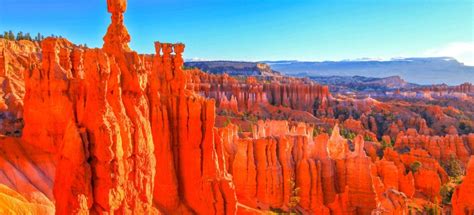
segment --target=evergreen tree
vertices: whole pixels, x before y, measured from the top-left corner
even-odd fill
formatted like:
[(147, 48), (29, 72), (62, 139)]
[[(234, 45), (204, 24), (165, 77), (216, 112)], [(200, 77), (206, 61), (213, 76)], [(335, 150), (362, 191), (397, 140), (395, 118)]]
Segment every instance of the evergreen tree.
[(30, 33), (26, 33), (24, 37), (25, 40), (33, 41), (32, 40)]
[(8, 33), (9, 37), (8, 35), (9, 40), (15, 40), (15, 37), (12, 31), (10, 30)]
[(44, 36), (40, 34), (42, 33), (38, 33), (36, 37), (35, 36), (35, 41), (40, 42), (42, 41), (44, 37), (42, 37)]
[(17, 33), (16, 41), (17, 39), (17, 41), (25, 39), (24, 38), (23, 34), (21, 31)]
[(5, 31), (3, 37), (8, 40), (9, 39), (9, 35), (7, 31)]

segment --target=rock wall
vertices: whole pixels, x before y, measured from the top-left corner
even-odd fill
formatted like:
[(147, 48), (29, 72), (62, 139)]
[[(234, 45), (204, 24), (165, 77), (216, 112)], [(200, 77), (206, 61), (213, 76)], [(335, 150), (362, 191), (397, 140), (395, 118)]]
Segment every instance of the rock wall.
[[(196, 95), (185, 89), (185, 80), (182, 68), (183, 62), (181, 54), (184, 49), (184, 44), (165, 44), (155, 43), (156, 51), (153, 63), (154, 68), (150, 76), (148, 92), (151, 107), (152, 129), (155, 145), (155, 155), (157, 159), (157, 170), (160, 174), (155, 177), (154, 203), (166, 213), (178, 213), (218, 214), (223, 213), (234, 214), (236, 207), (235, 193), (231, 179), (217, 160), (222, 155), (218, 153), (218, 141), (214, 141), (215, 104), (213, 100), (208, 100)], [(172, 49), (175, 54), (171, 54)]]
[(469, 157), (474, 154), (473, 148), (474, 144), (474, 134), (464, 135), (459, 135), (455, 134), (443, 136), (432, 136), (419, 134), (415, 129), (408, 129), (406, 133), (402, 131), (398, 133), (396, 137), (394, 146), (397, 148), (409, 147), (411, 149), (421, 149), (425, 150), (430, 153), (432, 157), (440, 161), (445, 161), (452, 157), (452, 156), (460, 160), (465, 164), (469, 161)]
[(56, 213), (63, 214), (94, 212), (99, 213), (132, 213), (137, 214), (162, 212), (166, 213), (203, 214), (233, 214), (236, 208), (235, 192), (230, 177), (216, 162), (219, 156), (214, 139), (214, 102), (203, 98), (185, 89), (185, 78), (182, 70), (183, 60), (181, 54), (184, 50), (184, 44), (155, 44), (157, 52), (155, 56), (139, 55), (128, 47), (130, 38), (123, 23), (123, 14), (126, 9), (126, 0), (108, 0), (108, 10), (112, 15), (112, 22), (104, 39), (104, 49), (87, 49), (76, 46), (63, 39), (47, 38), (42, 43), (42, 65), (31, 69), (25, 76), (26, 89), (24, 118), (25, 122), (23, 141), (58, 155), (54, 188), (54, 197), (56, 201)]
[(190, 70), (187, 77), (189, 81), (188, 88), (193, 90), (199, 92), (206, 97), (216, 99), (218, 107), (238, 112), (248, 111), (260, 105), (267, 105), (282, 106), (297, 110), (305, 111), (312, 113), (319, 111), (325, 112), (330, 95), (328, 87), (320, 85), (306, 79), (287, 77), (283, 76), (267, 77), (254, 77), (250, 76), (243, 79), (239, 77), (231, 77), (226, 74), (218, 75), (204, 73), (198, 70)]
[(31, 65), (39, 63), (39, 60), (36, 54), (40, 48), (37, 43), (25, 40), (15, 41), (11, 41), (0, 38), (0, 119), (0, 134), (10, 136), (20, 137), (22, 133), (23, 123), (22, 119), (23, 115), (23, 100), (25, 92), (24, 76), (23, 75), (24, 71), (29, 69)]
[(340, 136), (338, 126), (334, 128), (332, 135), (322, 134), (313, 138), (313, 128), (304, 124), (289, 127), (287, 121), (260, 121), (255, 128), (253, 138), (240, 138), (237, 134), (237, 126), (231, 125), (221, 129), (220, 135), (227, 136), (225, 143), (226, 160), (229, 164), (227, 170), (233, 175), (238, 202), (254, 208), (266, 210), (278, 209), (286, 211), (296, 210), (302, 213), (317, 214), (370, 214), (374, 211), (380, 211), (395, 214), (399, 212), (408, 212), (407, 197), (403, 192), (415, 192), (415, 181), (411, 173), (405, 174), (405, 165), (401, 164), (399, 172), (394, 162), (387, 160), (373, 162), (364, 150), (364, 139), (359, 135), (352, 142), (354, 149), (350, 150), (345, 139)]
[[(440, 163), (454, 156), (467, 165), (467, 174), (454, 192), (452, 203), (454, 214), (469, 214), (473, 212), (472, 193), (474, 135), (457, 135), (457, 128), (446, 127), (446, 136), (432, 136), (435, 132), (422, 117), (407, 114), (405, 121), (393, 121), (386, 129), (370, 111), (391, 112), (389, 105), (369, 98), (332, 107), (329, 101), (331, 97), (327, 88), (304, 79), (279, 76), (263, 78), (205, 74), (200, 71), (182, 69), (185, 45), (155, 42), (155, 55), (142, 55), (131, 50), (128, 44), (131, 39), (124, 24), (125, 0), (108, 0), (107, 4), (111, 17), (111, 23), (104, 38), (104, 46), (100, 49), (90, 49), (75, 45), (64, 39), (47, 38), (39, 45), (24, 41), (0, 43), (0, 77), (2, 81), (1, 112), (15, 115), (11, 119), (24, 119), (25, 126), (21, 138), (0, 137), (0, 208), (7, 207), (6, 213), (21, 213), (25, 212), (69, 214), (108, 213), (131, 214), (215, 214), (258, 213), (270, 210), (299, 212), (305, 214), (402, 214), (415, 213), (417, 206), (439, 205), (441, 187), (449, 183), (450, 179)], [(321, 131), (319, 125), (302, 123), (302, 120), (258, 121), (249, 123), (250, 131), (242, 132), (238, 125), (230, 124), (216, 129), (216, 108), (238, 113), (253, 111), (277, 111), (285, 109), (311, 115), (330, 116), (333, 110), (341, 115), (347, 110), (361, 112), (357, 120), (348, 117), (341, 121), (344, 128), (361, 135), (343, 138), (336, 119), (322, 119), (334, 126), (330, 135)], [(3, 120), (0, 132), (21, 135), (22, 122)], [(440, 107), (423, 108), (433, 118), (447, 118)], [(384, 134), (383, 139), (387, 143), (394, 139), (394, 147), (383, 146), (377, 140), (378, 134)], [(455, 90), (471, 91), (470, 84)], [(338, 109), (345, 105), (354, 109)], [(421, 163), (417, 169), (411, 166), (416, 163)]]
[(474, 156), (471, 156), (467, 169), (467, 173), (463, 180), (463, 183), (458, 187), (456, 189), (453, 194), (452, 198), (453, 214), (474, 214)]
[(0, 137), (0, 213), (5, 214), (53, 214), (55, 210), (53, 199), (53, 187), (55, 174), (56, 158), (55, 156), (31, 145), (26, 144), (17, 138), (7, 137)]

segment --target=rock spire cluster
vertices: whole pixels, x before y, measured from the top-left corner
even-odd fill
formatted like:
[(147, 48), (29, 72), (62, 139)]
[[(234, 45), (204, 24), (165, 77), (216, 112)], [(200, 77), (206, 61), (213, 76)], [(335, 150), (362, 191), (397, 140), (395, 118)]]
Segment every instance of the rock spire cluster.
[[(377, 214), (416, 214), (428, 210), (454, 214), (472, 214), (474, 210), (474, 134), (460, 134), (454, 116), (462, 111), (454, 108), (424, 105), (416, 108), (424, 111), (422, 116), (371, 98), (362, 99), (333, 97), (328, 88), (306, 79), (282, 76), (262, 77), (232, 77), (226, 74), (208, 74), (196, 69), (183, 69), (185, 44), (154, 42), (155, 54), (139, 54), (129, 48), (130, 36), (124, 24), (124, 16), (127, 6), (127, 0), (107, 0), (107, 8), (111, 15), (111, 23), (104, 38), (104, 47), (91, 49), (75, 45), (65, 39), (47, 38), (41, 42), (0, 40), (0, 118), (0, 129), (5, 135), (0, 136), (0, 213), (25, 214), (257, 214), (270, 212), (297, 212), (303, 214), (349, 214), (354, 215)], [(398, 119), (391, 115), (393, 110), (404, 110)], [(459, 86), (459, 91), (471, 91), (472, 85)], [(466, 128), (470, 122), (463, 121)]]

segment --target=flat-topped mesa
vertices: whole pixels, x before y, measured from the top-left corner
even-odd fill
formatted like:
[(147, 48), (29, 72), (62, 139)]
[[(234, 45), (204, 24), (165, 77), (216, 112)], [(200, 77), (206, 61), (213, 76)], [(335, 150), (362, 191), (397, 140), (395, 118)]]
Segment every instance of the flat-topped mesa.
[(108, 54), (119, 53), (131, 51), (128, 44), (132, 40), (124, 24), (124, 15), (123, 15), (126, 10), (127, 4), (126, 0), (107, 0), (108, 12), (112, 14), (111, 18), (112, 22), (109, 26), (106, 34), (103, 39), (104, 39), (104, 43), (103, 48)]

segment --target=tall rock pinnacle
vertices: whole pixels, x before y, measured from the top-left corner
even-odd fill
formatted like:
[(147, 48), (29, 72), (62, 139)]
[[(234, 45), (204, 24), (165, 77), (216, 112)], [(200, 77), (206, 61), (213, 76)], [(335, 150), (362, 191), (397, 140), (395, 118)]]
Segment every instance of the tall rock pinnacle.
[(106, 52), (110, 54), (118, 52), (126, 51), (130, 51), (128, 44), (131, 39), (129, 34), (124, 24), (124, 13), (126, 10), (127, 4), (127, 0), (107, 0), (108, 12), (112, 14), (111, 18), (112, 22), (109, 26), (106, 34), (103, 39), (104, 39), (104, 43), (103, 48)]

